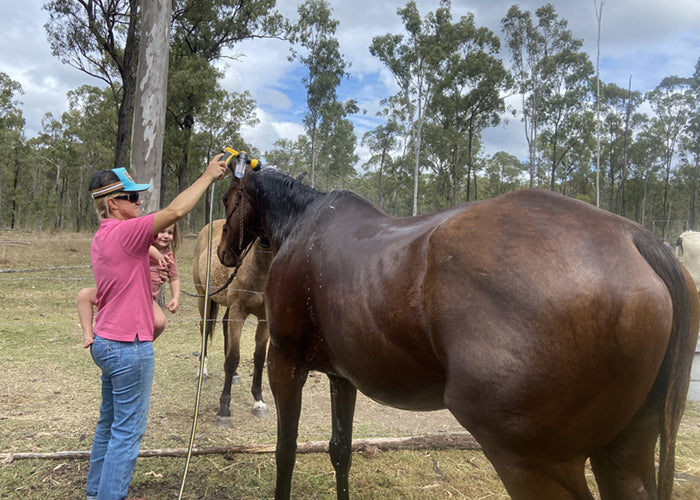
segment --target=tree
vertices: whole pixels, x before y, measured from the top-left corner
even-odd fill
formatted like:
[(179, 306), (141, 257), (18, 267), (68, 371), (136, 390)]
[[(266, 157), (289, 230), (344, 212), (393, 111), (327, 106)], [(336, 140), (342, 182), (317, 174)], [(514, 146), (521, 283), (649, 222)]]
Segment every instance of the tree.
[[(432, 49), (438, 53), (436, 69), (430, 76), (433, 91), (429, 107), (430, 117), (442, 129), (433, 137), (440, 142), (447, 141), (448, 166), (452, 188), (451, 204), (457, 203), (460, 180), (460, 167), (466, 163), (467, 200), (470, 199), (470, 178), (473, 173), (476, 182), (475, 157), (477, 148), (476, 142), (484, 129), (499, 124), (501, 114), (505, 109), (503, 95), (511, 84), (511, 78), (496, 55), (500, 48), (500, 40), (488, 29), (475, 27), (473, 15), (463, 16), (457, 23), (452, 23), (448, 3), (427, 18), (433, 26)], [(476, 183), (474, 193), (476, 199)]]
[(149, 193), (142, 198), (143, 209), (148, 213), (161, 208), (160, 202), (163, 140), (165, 125), (165, 117), (167, 94), (167, 78), (169, 62), (169, 48), (170, 20), (172, 8), (172, 0), (148, 0), (143, 6), (143, 17), (141, 39), (136, 77), (137, 83), (135, 91), (131, 147), (131, 172), (150, 183), (152, 187)]
[[(670, 177), (679, 140), (688, 123), (696, 104), (691, 85), (691, 80), (687, 78), (680, 78), (676, 76), (671, 76), (663, 79), (661, 83), (653, 90), (647, 93), (646, 98), (655, 114), (651, 127), (664, 146), (663, 161), (664, 178), (663, 215), (664, 220), (668, 220), (669, 216), (668, 195)], [(662, 239), (666, 236), (666, 225), (662, 232)]]
[[(199, 115), (199, 127), (192, 140), (192, 149), (198, 152), (203, 158), (210, 158), (219, 153), (225, 145), (235, 145), (235, 149), (245, 151), (254, 158), (257, 153), (244, 140), (241, 134), (241, 128), (248, 126), (253, 127), (259, 122), (255, 113), (255, 102), (247, 91), (242, 94), (230, 93), (222, 89), (219, 89), (213, 93), (212, 97)], [(209, 197), (205, 197), (202, 224), (207, 224), (210, 212)], [(224, 192), (218, 192), (219, 197), (223, 196)], [(221, 202), (218, 207), (224, 207)]]
[(364, 134), (362, 141), (362, 145), (367, 145), (372, 155), (365, 165), (368, 169), (375, 164), (377, 165), (377, 205), (383, 209), (382, 178), (385, 168), (392, 160), (391, 153), (395, 148), (397, 144), (397, 137), (399, 130), (399, 126), (395, 121), (391, 120), (385, 125), (379, 125), (374, 129)]
[(695, 100), (695, 106), (691, 113), (691, 117), (687, 126), (686, 133), (682, 139), (681, 144), (681, 154), (686, 166), (686, 185), (689, 191), (688, 218), (690, 228), (697, 229), (697, 206), (698, 190), (700, 190), (700, 57), (696, 63), (694, 75), (691, 79), (690, 84)]
[(512, 72), (521, 96), (523, 119), (529, 154), (529, 167), (530, 187), (534, 187), (535, 175), (537, 168), (537, 136), (539, 129), (539, 114), (545, 86), (540, 60), (546, 40), (538, 31), (533, 23), (530, 12), (522, 12), (518, 5), (513, 5), (501, 21), (503, 33), (512, 58)]
[[(574, 39), (568, 29), (566, 20), (560, 20), (552, 4), (546, 4), (535, 11), (537, 22), (533, 22), (531, 13), (521, 11), (517, 5), (513, 5), (501, 22), (506, 44), (510, 50), (512, 59), (512, 72), (521, 95), (523, 120), (525, 127), (525, 134), (529, 152), (530, 172), (530, 188), (535, 185), (535, 175), (538, 170), (538, 136), (544, 120), (553, 118), (551, 109), (546, 118), (545, 104), (552, 106), (551, 99), (555, 97), (563, 97), (561, 90), (562, 84), (571, 85), (576, 83), (563, 73), (574, 54), (583, 59), (586, 55), (577, 53), (582, 43)], [(550, 170), (557, 167), (557, 160), (551, 157)], [(551, 95), (553, 89), (559, 90), (559, 94)], [(560, 102), (555, 105), (561, 107), (564, 103)], [(555, 133), (549, 137), (558, 137)]]
[[(23, 131), (24, 121), (20, 107), (19, 97), (23, 92), (21, 85), (10, 78), (7, 74), (0, 72), (0, 152), (4, 160), (0, 172), (0, 222), (9, 222), (9, 227), (14, 229), (17, 222), (17, 213), (19, 209), (23, 191), (20, 188), (20, 179), (22, 172), (23, 159), (25, 155), (25, 140)], [(3, 215), (9, 212), (9, 216)]]
[(356, 138), (353, 125), (345, 116), (357, 112), (356, 104), (352, 100), (345, 105), (337, 101), (325, 105), (322, 114), (323, 118), (318, 131), (320, 146), (317, 153), (320, 165), (325, 165), (321, 172), (325, 174), (325, 189), (330, 190), (334, 188), (346, 188), (348, 181), (356, 176), (354, 166), (358, 159), (354, 152), (356, 144)]
[[(627, 157), (628, 148), (632, 140), (632, 115), (642, 101), (642, 95), (638, 92), (633, 92), (629, 89), (624, 89), (614, 84), (603, 84), (597, 102), (597, 113), (602, 113), (602, 119), (596, 127), (603, 127), (608, 140), (596, 139), (600, 146), (605, 146), (606, 152), (609, 189), (607, 209), (624, 215), (624, 191), (628, 172)], [(597, 170), (604, 170), (599, 158), (597, 159)], [(615, 188), (615, 180), (619, 179), (617, 192)], [(600, 192), (597, 188), (597, 199), (600, 199)], [(600, 154), (596, 149), (596, 155)]]
[(599, 71), (600, 51), (600, 45), (602, 22), (602, 15), (604, 6), (607, 0), (593, 0), (595, 9), (597, 24), (596, 62), (595, 73), (595, 80), (596, 88), (595, 92), (596, 102), (596, 206), (600, 207), (600, 75)]
[(88, 183), (93, 171), (112, 168), (114, 149), (116, 121), (116, 111), (113, 106), (110, 90), (84, 85), (68, 93), (68, 109), (58, 120), (48, 113), (42, 120), (43, 130), (34, 143), (41, 156), (41, 162), (48, 170), (45, 178), (50, 178), (50, 170), (55, 169), (55, 195), (51, 196), (45, 205), (50, 211), (56, 229), (71, 229), (79, 231), (89, 222), (96, 221), (92, 200), (88, 193)]
[[(199, 117), (215, 94), (219, 91), (218, 80), (222, 74), (212, 64), (224, 56), (224, 50), (231, 48), (244, 39), (279, 37), (282, 32), (281, 16), (273, 9), (276, 0), (174, 0), (174, 9), (168, 82), (168, 96), (166, 116), (166, 146), (163, 157), (165, 167), (175, 172), (178, 192), (182, 191), (189, 183), (189, 167), (192, 139)], [(196, 161), (204, 163), (207, 159), (199, 156)]]
[(495, 197), (520, 188), (521, 184), (521, 178), (525, 170), (526, 166), (515, 156), (503, 151), (499, 151), (489, 158), (486, 159), (485, 174), (485, 178), (482, 184), (482, 192), (486, 198)]
[(43, 7), (49, 12), (49, 21), (45, 27), (53, 55), (58, 56), (61, 61), (105, 82), (111, 90), (117, 112), (117, 124), (114, 167), (126, 166), (131, 126), (131, 110), (133, 103), (138, 54), (139, 0), (52, 0)]
[[(306, 66), (307, 74), (301, 79), (306, 87), (307, 112), (304, 117), (304, 123), (310, 140), (311, 154), (310, 184), (314, 188), (316, 181), (316, 168), (318, 157), (319, 144), (318, 137), (319, 127), (324, 118), (324, 113), (335, 113), (342, 109), (342, 114), (327, 118), (331, 122), (342, 119), (348, 111), (346, 108), (334, 106), (337, 99), (336, 90), (342, 80), (347, 75), (345, 62), (339, 50), (339, 44), (334, 35), (339, 21), (333, 19), (331, 7), (326, 0), (308, 0), (298, 7), (299, 20), (291, 30), (290, 41), (300, 45), (304, 50), (303, 52), (293, 47), (291, 53), (290, 60), (298, 60)], [(326, 127), (326, 132), (333, 126), (329, 122)]]
[(566, 34), (560, 34), (562, 42), (559, 51), (547, 57), (543, 62), (548, 83), (545, 100), (541, 103), (539, 120), (542, 128), (539, 139), (543, 157), (549, 161), (549, 170), (550, 190), (555, 190), (558, 169), (566, 162), (566, 158), (579, 144), (588, 142), (592, 135), (591, 131), (593, 127), (592, 116), (588, 112), (591, 92), (590, 79), (593, 69), (587, 55), (578, 51), (582, 44), (581, 40), (575, 40)]
[[(431, 81), (428, 77), (435, 66), (434, 54), (429, 51), (426, 39), (429, 35), (428, 29), (420, 16), (415, 2), (409, 1), (404, 8), (397, 9), (397, 14), (401, 17), (407, 36), (390, 34), (374, 37), (369, 52), (381, 61), (393, 75), (398, 85), (401, 104), (405, 106), (411, 127), (411, 140), (414, 149), (413, 190), (413, 215), (418, 214), (418, 194), (422, 129), (425, 117), (425, 110), (431, 95)], [(441, 8), (449, 9), (449, 0), (441, 0)]]
[(310, 150), (311, 149), (308, 137), (305, 135), (300, 135), (296, 141), (285, 139), (280, 139), (275, 142), (273, 149), (264, 153), (264, 156), (270, 165), (275, 167), (281, 171), (295, 177), (302, 178), (308, 174)]

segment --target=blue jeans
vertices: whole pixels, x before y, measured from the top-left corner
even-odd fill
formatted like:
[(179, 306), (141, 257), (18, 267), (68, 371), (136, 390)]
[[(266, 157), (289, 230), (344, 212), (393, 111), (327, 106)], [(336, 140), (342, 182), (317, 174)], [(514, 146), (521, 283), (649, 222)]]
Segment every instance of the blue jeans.
[(87, 497), (95, 497), (99, 500), (121, 500), (126, 498), (138, 455), (141, 440), (145, 432), (154, 372), (154, 355), (152, 342), (142, 342), (138, 339), (132, 342), (121, 342), (109, 340), (96, 336), (90, 350), (93, 360), (102, 371), (102, 401), (91, 452), (86, 491)]

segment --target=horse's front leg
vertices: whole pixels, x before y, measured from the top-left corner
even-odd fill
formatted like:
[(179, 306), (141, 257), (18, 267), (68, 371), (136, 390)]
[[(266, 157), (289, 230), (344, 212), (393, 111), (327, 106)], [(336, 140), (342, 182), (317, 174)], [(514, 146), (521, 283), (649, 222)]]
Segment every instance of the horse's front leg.
[(258, 320), (255, 339), (254, 364), (254, 371), (251, 392), (254, 399), (253, 414), (260, 417), (267, 416), (269, 412), (268, 408), (263, 399), (262, 392), (262, 379), (269, 337), (269, 331), (264, 314)]
[(240, 382), (237, 371), (240, 361), (240, 340), (242, 329), (242, 322), (237, 317), (230, 321), (231, 315), (230, 316), (231, 309), (227, 308), (223, 319), (224, 327), (224, 340), (225, 352), (224, 371), (225, 377), (224, 384), (220, 398), (220, 408), (215, 421), (215, 426), (228, 428), (232, 426), (230, 409), (231, 391), (231, 386)]
[(332, 418), (332, 435), (329, 445), (330, 457), (336, 473), (337, 495), (338, 500), (349, 500), (349, 471), (351, 464), (352, 430), (357, 391), (356, 387), (346, 379), (338, 376), (328, 375), (330, 382)]
[(308, 372), (305, 366), (298, 362), (298, 355), (295, 349), (282, 349), (271, 344), (268, 354), (268, 375), (271, 391), (274, 397), (277, 415), (277, 435), (276, 458), (277, 474), (275, 496), (275, 500), (289, 500), (291, 492), (291, 483), (296, 454), (298, 427), (301, 409), (302, 389), (307, 377)]

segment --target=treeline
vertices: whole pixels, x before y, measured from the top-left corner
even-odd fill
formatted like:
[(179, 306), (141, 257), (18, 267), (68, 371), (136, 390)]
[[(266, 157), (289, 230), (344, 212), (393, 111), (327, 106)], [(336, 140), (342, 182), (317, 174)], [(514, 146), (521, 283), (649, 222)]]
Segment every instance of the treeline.
[[(413, 1), (396, 11), (405, 26), (402, 33), (376, 34), (366, 56), (377, 58), (394, 77), (399, 91), (383, 100), (376, 127), (358, 139), (351, 118), (362, 111), (355, 100), (340, 101), (337, 90), (351, 73), (335, 34), (338, 23), (327, 0), (307, 0), (299, 5), (296, 19), (286, 19), (274, 10), (274, 0), (173, 0), (166, 126), (161, 179), (161, 206), (196, 178), (203, 163), (224, 145), (234, 145), (293, 175), (306, 174), (305, 181), (322, 191), (347, 187), (366, 196), (392, 215), (409, 216), (528, 187), (552, 189), (633, 219), (670, 241), (683, 229), (698, 229), (697, 197), (700, 168), (700, 58), (692, 76), (669, 75), (654, 90), (644, 93), (634, 90), (632, 77), (626, 87), (600, 81), (589, 56), (550, 3), (530, 13), (514, 5), (503, 14), (500, 34), (475, 24), (473, 14), (454, 16), (449, 0), (442, 0), (437, 9), (422, 16)], [(95, 170), (127, 165), (140, 28), (139, 0), (56, 0), (43, 5), (51, 17), (45, 28), (54, 56), (94, 77), (101, 84), (77, 88), (68, 93), (68, 111), (59, 117), (45, 114), (40, 135), (25, 138), (20, 85), (7, 74), (0, 74), (0, 227), (39, 230), (94, 230), (96, 220), (86, 186)], [(279, 140), (270, 151), (259, 151), (242, 136), (241, 127), (256, 124), (255, 103), (249, 93), (230, 93), (220, 85), (223, 76), (215, 64), (242, 40), (274, 38), (289, 44), (290, 58), (304, 67), (301, 82), (306, 92), (305, 133), (294, 140)], [(506, 151), (487, 156), (482, 149), (482, 134), (511, 112), (523, 122), (529, 157), (521, 159)], [(184, 221), (186, 233), (202, 228), (207, 212), (203, 204)], [(360, 162), (357, 153), (360, 141), (372, 154), (366, 162)], [(506, 109), (507, 95), (519, 95), (519, 109)]]

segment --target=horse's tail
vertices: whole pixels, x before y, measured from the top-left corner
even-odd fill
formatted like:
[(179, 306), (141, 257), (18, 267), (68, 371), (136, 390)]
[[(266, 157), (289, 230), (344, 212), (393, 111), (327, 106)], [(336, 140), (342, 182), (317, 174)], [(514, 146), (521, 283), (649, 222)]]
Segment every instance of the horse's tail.
[(671, 296), (673, 310), (672, 331), (663, 361), (653, 389), (659, 395), (657, 413), (659, 418), (660, 446), (658, 480), (658, 500), (667, 500), (671, 498), (674, 478), (675, 456), (675, 441), (685, 406), (689, 384), (691, 367), (698, 333), (698, 312), (699, 306), (696, 291), (691, 279), (679, 263), (661, 241), (649, 233), (640, 231), (634, 238), (635, 244), (641, 254), (665, 284)]

